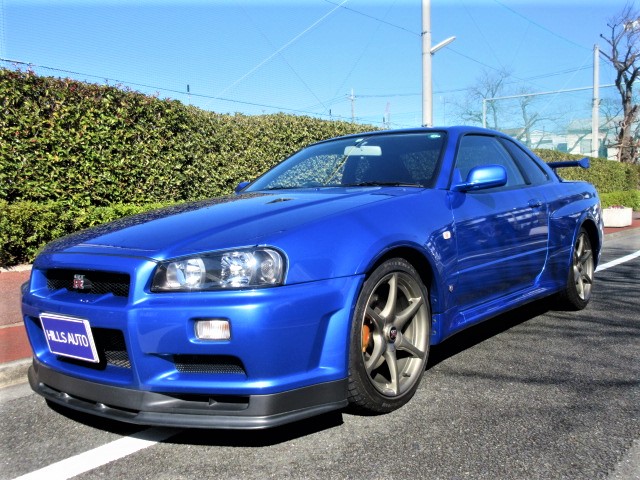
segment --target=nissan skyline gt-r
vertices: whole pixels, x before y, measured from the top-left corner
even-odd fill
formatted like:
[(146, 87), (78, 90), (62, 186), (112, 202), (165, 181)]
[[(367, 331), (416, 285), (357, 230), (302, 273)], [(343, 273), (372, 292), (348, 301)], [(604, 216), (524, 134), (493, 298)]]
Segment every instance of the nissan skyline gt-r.
[(380, 131), (329, 139), (302, 149), (250, 183), (240, 183), (234, 195), (170, 207), (85, 230), (50, 243), (35, 259), (29, 283), (23, 286), (22, 311), (34, 357), (28, 376), (31, 388), (51, 402), (84, 412), (135, 424), (211, 428), (268, 428), (348, 406), (358, 413), (385, 413), (401, 407), (415, 394), (425, 371), (429, 348), (465, 328), (532, 301), (552, 296), (568, 308), (582, 310), (589, 302), (603, 238), (600, 202), (595, 188), (588, 183), (563, 181), (555, 171), (559, 166), (589, 166), (586, 160), (547, 165), (524, 146), (502, 133), (467, 126)]

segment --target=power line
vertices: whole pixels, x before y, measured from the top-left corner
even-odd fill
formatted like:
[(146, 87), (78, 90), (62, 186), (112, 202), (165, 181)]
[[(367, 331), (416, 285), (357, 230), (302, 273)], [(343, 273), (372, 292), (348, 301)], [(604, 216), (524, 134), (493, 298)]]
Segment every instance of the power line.
[(494, 2), (533, 25), (560, 39), (580, 48), (591, 51), (592, 50), (571, 40), (565, 37), (534, 21), (510, 7), (506, 5), (499, 0), (494, 0)]
[[(106, 82), (112, 82), (118, 85), (142, 87), (143, 88), (182, 95), (187, 95), (187, 92), (158, 86), (133, 82), (79, 72), (41, 65), (10, 59), (0, 58), (1, 62), (27, 66), (29, 68), (36, 68), (49, 70), (81, 77), (96, 78), (100, 79)], [(244, 105), (302, 114), (331, 118), (335, 118), (346, 121), (351, 118), (320, 113), (304, 110), (253, 102), (239, 100), (217, 96), (189, 92), (188, 94), (192, 97), (221, 101)]]
[(404, 31), (408, 33), (416, 36), (421, 37), (421, 33), (410, 30), (404, 27), (387, 21), (363, 12), (343, 5), (346, 2), (342, 2), (342, 4), (339, 4), (331, 0), (323, 0), (326, 2), (331, 4), (336, 5), (341, 8), (357, 14), (368, 18), (400, 30)]
[(341, 4), (338, 5), (306, 28), (301, 32), (263, 60), (248, 72), (220, 92), (219, 95), (222, 95), (266, 64), (272, 59), (294, 43), (299, 39), (318, 25), (342, 6), (345, 3), (349, 0), (343, 0)]
[[(338, 95), (338, 92), (343, 89), (348, 80), (351, 76), (369, 48), (373, 42), (380, 28), (379, 24), (370, 36), (369, 39), (355, 62), (351, 62), (351, 67), (349, 71), (340, 85), (336, 91), (334, 95)], [(395, 1), (385, 13), (385, 17), (387, 16), (395, 4)], [(381, 24), (385, 21), (379, 20)]]
[[(520, 82), (525, 82), (547, 78), (576, 72), (587, 69), (591, 69), (591, 66), (581, 66), (576, 68), (566, 69), (561, 71), (542, 74), (522, 79), (517, 79), (516, 81), (506, 82), (505, 85), (511, 85)], [(390, 93), (386, 94), (358, 95), (358, 98), (382, 98), (419, 96), (422, 93)], [(455, 93), (463, 92), (469, 90), (469, 88), (460, 88), (456, 89), (435, 91), (434, 94)]]
[(466, 4), (463, 4), (465, 11), (469, 17), (482, 38), (488, 49), (500, 65), (502, 70), (506, 69), (505, 68), (492, 46), (491, 42), (489, 42), (485, 36), (483, 31), (479, 26), (474, 17), (470, 12)]
[[(318, 97), (297, 71), (291, 64), (284, 55), (280, 52), (279, 57), (283, 60), (293, 73), (304, 86), (308, 91), (320, 104), (327, 112), (329, 109)], [(268, 43), (273, 49), (275, 46), (267, 36), (259, 27), (243, 6), (239, 5), (244, 14), (248, 17), (253, 24), (256, 29), (260, 34)]]

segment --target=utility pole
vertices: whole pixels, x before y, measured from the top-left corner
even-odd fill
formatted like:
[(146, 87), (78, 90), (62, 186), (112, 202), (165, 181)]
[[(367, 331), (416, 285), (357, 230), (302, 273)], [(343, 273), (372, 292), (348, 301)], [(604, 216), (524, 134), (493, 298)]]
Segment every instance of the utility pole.
[(422, 0), (422, 72), (423, 76), (422, 81), (422, 125), (430, 127), (433, 126), (433, 99), (432, 76), (432, 56), (439, 50), (455, 40), (456, 37), (450, 37), (431, 48), (431, 31), (430, 0)]
[(348, 97), (351, 102), (351, 122), (354, 123), (355, 123), (355, 99), (354, 90), (352, 87), (350, 96)]
[(384, 128), (389, 129), (390, 127), (390, 102), (387, 102), (385, 109), (385, 113), (383, 119), (383, 124)]
[(433, 126), (432, 111), (432, 68), (431, 45), (431, 29), (430, 6), (430, 0), (422, 0), (422, 64), (423, 68), (422, 89), (422, 126)]
[(599, 107), (600, 103), (599, 92), (599, 54), (600, 54), (598, 45), (594, 45), (593, 70), (593, 94), (592, 117), (592, 157), (598, 157), (599, 153)]

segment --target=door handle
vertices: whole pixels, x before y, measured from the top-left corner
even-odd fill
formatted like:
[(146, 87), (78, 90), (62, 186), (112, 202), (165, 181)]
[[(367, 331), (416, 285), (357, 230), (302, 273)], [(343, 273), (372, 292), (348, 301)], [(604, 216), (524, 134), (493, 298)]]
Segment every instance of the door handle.
[(536, 209), (542, 207), (542, 202), (539, 200), (535, 199), (531, 199), (528, 203), (529, 207)]

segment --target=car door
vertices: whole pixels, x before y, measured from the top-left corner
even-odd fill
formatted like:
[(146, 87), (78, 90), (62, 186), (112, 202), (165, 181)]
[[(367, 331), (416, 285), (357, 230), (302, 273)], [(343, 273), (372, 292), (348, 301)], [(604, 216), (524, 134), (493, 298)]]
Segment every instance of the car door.
[(495, 164), (503, 166), (507, 173), (507, 182), (505, 186), (469, 192), (451, 192), (452, 209), (455, 225), (455, 235), (458, 255), (456, 281), (453, 288), (458, 308), (464, 310), (535, 285), (536, 279), (543, 269), (547, 254), (548, 232), (548, 213), (541, 186), (532, 181), (510, 152), (505, 140), (494, 136), (473, 134), (463, 136), (457, 149), (453, 182), (464, 180), (471, 169), (480, 165)]

